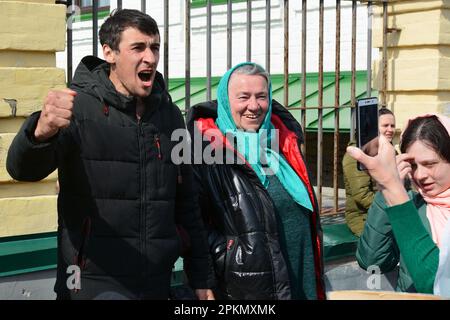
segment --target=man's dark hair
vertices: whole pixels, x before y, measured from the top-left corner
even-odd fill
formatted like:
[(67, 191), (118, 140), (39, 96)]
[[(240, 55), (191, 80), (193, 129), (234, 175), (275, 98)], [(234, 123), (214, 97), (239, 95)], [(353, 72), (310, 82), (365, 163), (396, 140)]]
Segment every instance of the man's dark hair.
[(402, 153), (405, 153), (410, 146), (416, 141), (420, 141), (432, 149), (444, 160), (450, 164), (450, 136), (446, 129), (436, 116), (431, 116), (429, 117), (422, 117), (412, 120), (403, 134), (400, 148)]
[(159, 30), (156, 21), (148, 15), (137, 10), (127, 9), (115, 9), (110, 15), (100, 28), (99, 34), (100, 42), (102, 46), (105, 44), (115, 51), (119, 51), (119, 44), (121, 39), (121, 35), (124, 30), (129, 27), (138, 29), (141, 32), (147, 35), (159, 35)]
[(380, 108), (378, 113), (379, 115), (380, 116), (388, 114), (393, 115), (395, 117), (392, 111), (386, 108), (387, 107), (383, 107), (381, 108)]

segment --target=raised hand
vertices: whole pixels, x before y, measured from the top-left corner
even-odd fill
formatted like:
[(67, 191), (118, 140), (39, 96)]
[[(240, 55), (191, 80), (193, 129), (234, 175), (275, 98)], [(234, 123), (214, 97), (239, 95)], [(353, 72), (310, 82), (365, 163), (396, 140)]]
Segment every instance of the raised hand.
[(399, 174), (402, 183), (404, 183), (406, 177), (411, 177), (409, 176), (412, 171), (412, 167), (410, 161), (411, 160), (413, 160), (413, 157), (406, 153), (395, 156), (396, 157), (396, 161)]
[[(352, 158), (364, 164), (370, 174), (377, 182), (388, 204), (393, 205), (401, 204), (409, 200), (407, 193), (403, 186), (403, 183), (400, 177), (395, 156), (395, 150), (386, 137), (380, 134), (379, 139), (378, 154), (373, 157), (367, 155), (359, 149), (354, 147), (347, 147), (347, 151)], [(404, 160), (408, 159), (405, 155)]]
[(45, 141), (57, 134), (60, 129), (68, 127), (70, 124), (72, 113), (74, 98), (77, 94), (74, 90), (67, 89), (57, 90), (51, 91), (47, 94), (34, 134), (35, 139), (39, 142)]

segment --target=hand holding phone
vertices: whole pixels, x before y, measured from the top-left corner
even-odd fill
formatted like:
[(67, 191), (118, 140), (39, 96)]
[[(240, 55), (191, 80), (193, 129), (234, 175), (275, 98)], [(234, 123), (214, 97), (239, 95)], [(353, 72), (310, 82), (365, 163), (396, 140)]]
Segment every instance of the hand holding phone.
[[(357, 101), (356, 114), (356, 119), (357, 147), (359, 148), (368, 155), (373, 156), (377, 155), (378, 149), (378, 135), (379, 131), (378, 124), (378, 98), (366, 98), (364, 99), (360, 99)], [(357, 167), (359, 171), (367, 170), (364, 165), (358, 162)]]

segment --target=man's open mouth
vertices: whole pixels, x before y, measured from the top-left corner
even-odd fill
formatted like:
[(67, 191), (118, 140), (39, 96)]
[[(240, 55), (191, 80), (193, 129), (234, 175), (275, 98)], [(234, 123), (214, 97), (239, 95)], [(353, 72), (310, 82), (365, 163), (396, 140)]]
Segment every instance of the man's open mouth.
[(141, 81), (145, 82), (149, 82), (151, 80), (152, 72), (150, 71), (142, 71), (138, 73), (138, 75)]

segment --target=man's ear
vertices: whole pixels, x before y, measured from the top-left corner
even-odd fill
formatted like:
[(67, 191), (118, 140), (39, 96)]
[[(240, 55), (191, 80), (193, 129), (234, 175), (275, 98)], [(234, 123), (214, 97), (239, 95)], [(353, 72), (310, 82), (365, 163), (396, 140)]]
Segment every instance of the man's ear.
[(103, 55), (105, 59), (109, 64), (113, 64), (116, 63), (116, 56), (114, 50), (112, 50), (110, 46), (106, 44), (105, 43), (102, 47), (103, 51)]

